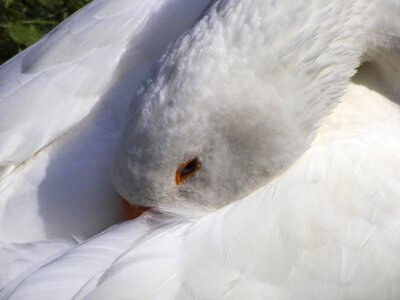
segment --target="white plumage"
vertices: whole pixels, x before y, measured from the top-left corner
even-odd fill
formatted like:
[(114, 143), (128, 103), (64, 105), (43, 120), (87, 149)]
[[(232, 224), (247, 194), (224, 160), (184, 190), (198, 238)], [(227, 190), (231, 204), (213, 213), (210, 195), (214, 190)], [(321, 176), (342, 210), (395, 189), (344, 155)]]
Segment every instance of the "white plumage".
[[(24, 274), (14, 273), (0, 295), (2, 299), (343, 299), (398, 299), (400, 295), (400, 159), (399, 64), (398, 48), (400, 3), (392, 0), (312, 1), (305, 2), (225, 0), (215, 2), (194, 28), (176, 43), (160, 63), (131, 105), (131, 114), (116, 161), (114, 174), (118, 189), (133, 203), (145, 204), (174, 213), (179, 216), (151, 214), (132, 222), (117, 225), (79, 245), (66, 249), (55, 241), (47, 241), (49, 252), (62, 252), (32, 267)], [(221, 149), (233, 149), (226, 152), (209, 146), (209, 156), (199, 153), (203, 170), (176, 192), (170, 177), (179, 161), (204, 150), (202, 144), (191, 143), (191, 135), (211, 146), (214, 141), (199, 132), (213, 133), (213, 122), (204, 122), (193, 111), (193, 106), (208, 120), (218, 111), (220, 135), (232, 134), (233, 139), (219, 140)], [(266, 130), (239, 118), (232, 120), (234, 106), (245, 112), (248, 107), (254, 108), (247, 117), (257, 119), (268, 118)], [(243, 185), (225, 195), (225, 186), (218, 189), (218, 184), (229, 184), (232, 178), (241, 180)], [(250, 144), (240, 145), (250, 134), (267, 134)], [(204, 214), (204, 208), (217, 210), (200, 218), (191, 218), (197, 212)], [(261, 162), (256, 143), (262, 143), (265, 157)], [(261, 165), (238, 163), (254, 157)], [(253, 180), (241, 176), (238, 171), (260, 177)], [(209, 165), (217, 159), (224, 161), (217, 168)], [(362, 62), (364, 62), (350, 84), (350, 78)], [(198, 195), (202, 188), (209, 199)], [(135, 171), (146, 177), (140, 182)], [(233, 123), (239, 124), (242, 131), (237, 131)], [(182, 126), (177, 134), (175, 124)], [(173, 136), (176, 143), (168, 144)], [(139, 155), (134, 148), (146, 153)], [(144, 196), (135, 200), (134, 194)], [(176, 8), (181, 4), (172, 0)]]

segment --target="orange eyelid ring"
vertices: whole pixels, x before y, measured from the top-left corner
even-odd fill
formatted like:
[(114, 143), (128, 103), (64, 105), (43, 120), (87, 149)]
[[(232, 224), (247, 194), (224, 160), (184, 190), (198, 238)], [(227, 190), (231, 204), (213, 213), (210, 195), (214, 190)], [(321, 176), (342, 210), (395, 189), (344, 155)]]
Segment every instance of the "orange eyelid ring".
[(181, 164), (178, 168), (176, 172), (176, 175), (175, 180), (177, 185), (181, 184), (183, 182), (196, 174), (197, 171), (201, 169), (201, 164), (198, 158), (196, 157), (193, 159), (191, 159)]

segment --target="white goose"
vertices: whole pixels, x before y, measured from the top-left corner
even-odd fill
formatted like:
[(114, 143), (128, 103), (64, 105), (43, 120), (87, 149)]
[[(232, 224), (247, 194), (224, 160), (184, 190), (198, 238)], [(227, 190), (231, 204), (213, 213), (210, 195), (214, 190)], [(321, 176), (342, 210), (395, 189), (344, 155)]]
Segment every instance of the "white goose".
[[(400, 116), (398, 83), (399, 65), (400, 2), (387, 0), (308, 1), (222, 0), (215, 2), (199, 22), (174, 45), (139, 91), (136, 99), (131, 105), (128, 123), (115, 159), (113, 178), (116, 188), (131, 204), (156, 208), (163, 214), (151, 214), (132, 222), (118, 225), (80, 245), (42, 263), (9, 283), (2, 293), (2, 299), (166, 299), (398, 299), (400, 295), (400, 158)], [(210, 209), (217, 211), (198, 218)], [(165, 216), (168, 211), (176, 217)], [(332, 115), (327, 116), (341, 102)]]

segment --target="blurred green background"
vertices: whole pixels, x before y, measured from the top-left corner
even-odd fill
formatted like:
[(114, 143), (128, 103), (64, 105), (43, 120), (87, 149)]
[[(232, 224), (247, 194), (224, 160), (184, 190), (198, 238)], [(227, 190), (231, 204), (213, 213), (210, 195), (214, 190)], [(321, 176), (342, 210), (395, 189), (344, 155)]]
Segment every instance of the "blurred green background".
[(65, 19), (74, 12), (93, 0), (0, 0), (0, 65), (19, 52), (35, 42), (59, 23)]

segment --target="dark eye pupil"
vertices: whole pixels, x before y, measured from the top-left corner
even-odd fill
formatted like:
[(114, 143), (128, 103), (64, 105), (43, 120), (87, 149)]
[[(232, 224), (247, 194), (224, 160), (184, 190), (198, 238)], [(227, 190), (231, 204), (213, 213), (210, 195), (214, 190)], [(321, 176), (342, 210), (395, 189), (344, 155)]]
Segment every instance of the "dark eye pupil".
[(175, 180), (177, 185), (181, 184), (182, 182), (196, 174), (197, 171), (201, 168), (201, 164), (197, 157), (184, 163), (179, 166), (176, 172)]
[(183, 175), (187, 175), (193, 172), (194, 171), (195, 171), (197, 163), (196, 164), (196, 160), (192, 160), (191, 162), (186, 165), (184, 169), (183, 169), (181, 174)]

